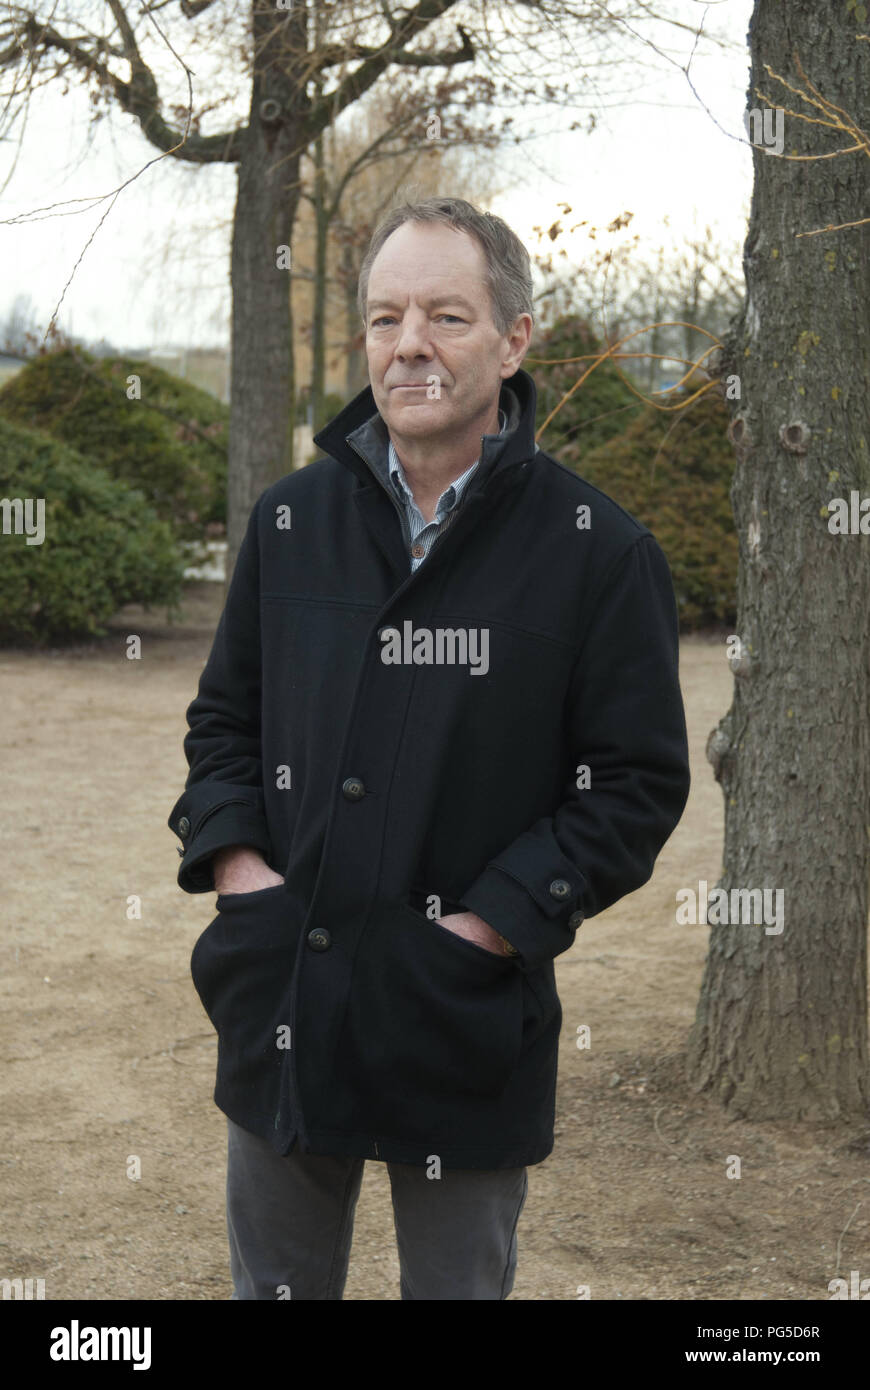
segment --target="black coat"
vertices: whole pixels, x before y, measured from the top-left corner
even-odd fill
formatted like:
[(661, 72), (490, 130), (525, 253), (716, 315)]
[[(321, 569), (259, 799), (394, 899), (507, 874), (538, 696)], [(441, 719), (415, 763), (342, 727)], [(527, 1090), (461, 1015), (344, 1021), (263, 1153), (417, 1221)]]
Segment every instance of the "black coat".
[[(516, 429), (484, 440), (480, 462), (448, 528), (412, 575), (395, 500), (364, 458), (385, 457), (386, 433), (367, 388), (316, 439), (326, 456), (274, 484), (255, 503), (209, 659), (188, 714), (189, 778), (168, 822), (184, 843), (178, 883), (188, 892), (214, 891), (209, 856), (232, 843), (258, 846), (285, 884), (217, 899), (217, 915), (197, 941), (192, 958), (193, 981), (219, 1036), (215, 1101), (230, 1117), (286, 1154), (297, 1140), (310, 1152), (425, 1164), (433, 1154), (450, 1167), (491, 1169), (537, 1163), (551, 1153), (561, 1013), (552, 961), (572, 945), (579, 924), (645, 883), (686, 802), (689, 783), (686, 731), (679, 682), (676, 608), (668, 566), (653, 536), (613, 501), (534, 445), (534, 382), (521, 370), (509, 382), (521, 408)], [(383, 628), (407, 630), (419, 653), (445, 629), (488, 632), (487, 664), (444, 646), (441, 663), (387, 662)], [(459, 910), (474, 911), (519, 950), (503, 957), (457, 937), (431, 917)]]

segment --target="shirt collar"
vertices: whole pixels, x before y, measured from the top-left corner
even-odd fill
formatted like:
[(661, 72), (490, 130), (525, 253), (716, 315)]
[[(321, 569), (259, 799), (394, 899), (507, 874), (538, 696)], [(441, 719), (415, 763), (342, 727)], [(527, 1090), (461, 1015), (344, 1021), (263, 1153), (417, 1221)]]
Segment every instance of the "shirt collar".
[[(450, 511), (456, 504), (479, 463), (478, 457), (462, 475), (451, 483), (440, 497), (436, 511), (436, 518), (444, 511)], [(399, 496), (403, 494), (409, 502), (414, 503), (413, 494), (408, 484), (407, 479), (391, 438), (388, 449), (388, 463), (390, 479)], [(508, 417), (503, 409), (499, 409), (499, 435), (504, 434), (508, 426)], [(442, 510), (442, 502), (447, 504)]]

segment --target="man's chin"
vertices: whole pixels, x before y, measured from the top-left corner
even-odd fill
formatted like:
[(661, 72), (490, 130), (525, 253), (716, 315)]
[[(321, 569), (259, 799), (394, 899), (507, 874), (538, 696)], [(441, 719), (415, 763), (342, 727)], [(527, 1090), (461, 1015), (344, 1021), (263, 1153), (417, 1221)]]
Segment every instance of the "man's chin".
[(389, 427), (407, 434), (438, 432), (448, 425), (448, 414), (444, 409), (441, 401), (427, 399), (424, 388), (420, 393), (412, 390), (392, 392), (385, 410), (380, 411)]

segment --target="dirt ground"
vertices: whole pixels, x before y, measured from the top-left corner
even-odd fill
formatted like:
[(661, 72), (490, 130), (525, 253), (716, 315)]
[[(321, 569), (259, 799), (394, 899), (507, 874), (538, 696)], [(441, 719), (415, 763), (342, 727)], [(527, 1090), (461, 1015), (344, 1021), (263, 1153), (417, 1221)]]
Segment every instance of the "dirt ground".
[[(105, 640), (74, 650), (41, 654), (4, 653), (0, 659), (0, 707), (3, 721), (2, 878), (0, 1277), (45, 1278), (45, 1299), (224, 1300), (231, 1294), (224, 1220), (225, 1121), (211, 1100), (217, 1044), (188, 974), (192, 943), (214, 915), (214, 895), (185, 896), (176, 886), (176, 841), (165, 820), (185, 781), (184, 715), (206, 658), (221, 599), (220, 585), (190, 584), (182, 624), (169, 628), (161, 615), (126, 609)], [(731, 679), (721, 642), (696, 638), (682, 644), (682, 678), (690, 728), (694, 781), (687, 810), (647, 886), (581, 927), (575, 946), (556, 961), (564, 1013), (555, 1151), (529, 1172), (529, 1195), (519, 1228), (519, 1261), (514, 1300), (573, 1300), (584, 1285), (595, 1300), (828, 1300), (828, 1282), (855, 1269), (870, 1277), (870, 1133), (866, 1124), (820, 1128), (729, 1121), (714, 1102), (689, 1094), (683, 1076), (683, 1050), (698, 996), (708, 928), (675, 925), (675, 887), (719, 876), (723, 820), (722, 795), (703, 756), (707, 734), (729, 704)], [(369, 1162), (358, 1208), (346, 1299), (398, 1300), (398, 1269), (386, 1168)], [(127, 633), (143, 635), (142, 660), (125, 658)], [(142, 920), (127, 920), (128, 896), (141, 897)], [(591, 1026), (591, 1050), (575, 1045), (580, 1023)], [(742, 1160), (742, 1177), (726, 1178), (728, 1155)], [(141, 1179), (128, 1178), (131, 1155), (141, 1160)]]

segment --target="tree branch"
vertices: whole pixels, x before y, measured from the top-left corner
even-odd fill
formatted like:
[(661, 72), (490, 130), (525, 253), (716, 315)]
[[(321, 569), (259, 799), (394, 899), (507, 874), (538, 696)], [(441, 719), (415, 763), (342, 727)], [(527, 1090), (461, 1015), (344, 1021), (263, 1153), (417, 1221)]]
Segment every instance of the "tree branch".
[(332, 197), (328, 210), (330, 220), (337, 215), (344, 191), (348, 184), (365, 164), (375, 162), (382, 157), (378, 152), (382, 145), (400, 134), (409, 123), (410, 117), (406, 116), (394, 123), (380, 134), (358, 155), (347, 166), (332, 191)]
[[(383, 47), (364, 59), (358, 68), (344, 77), (335, 90), (327, 94), (313, 105), (307, 121), (310, 139), (335, 120), (339, 114), (367, 91), (390, 65), (401, 62), (401, 54), (406, 51), (406, 44), (456, 4), (458, 0), (418, 0), (417, 5), (394, 22), (390, 37)], [(451, 58), (451, 62), (471, 60), (475, 55), (470, 41), (463, 33), (463, 49), (455, 51), (463, 56)]]
[(349, 45), (334, 44), (324, 49), (317, 63), (317, 71), (341, 62), (368, 58), (380, 55), (386, 51), (390, 52), (390, 63), (419, 68), (431, 66), (450, 66), (460, 62), (473, 61), (476, 55), (470, 36), (464, 28), (456, 26), (463, 45), (458, 49), (415, 53), (406, 49), (389, 50), (389, 44), (379, 48), (359, 44)]
[(180, 6), (182, 14), (187, 18), (192, 19), (196, 17), (211, 6), (216, 0), (180, 0)]
[(123, 6), (119, 0), (106, 0), (120, 32), (125, 56), (130, 63), (132, 73), (135, 77), (137, 71), (143, 70), (154, 86), (154, 77), (143, 61), (136, 42), (134, 32)]
[[(111, 89), (121, 109), (136, 119), (149, 142), (164, 154), (171, 154), (177, 159), (199, 164), (237, 161), (241, 155), (241, 141), (245, 126), (213, 135), (185, 134), (165, 121), (162, 115), (159, 93), (153, 74), (141, 58), (129, 20), (119, 0), (108, 0), (121, 35), (125, 56), (131, 67), (130, 83), (122, 81), (97, 54), (105, 51), (118, 52), (105, 39), (95, 36), (73, 39), (41, 21), (30, 11), (9, 46), (0, 52), (0, 67), (8, 67), (23, 58), (37, 65), (40, 56), (54, 50), (65, 54), (73, 67)], [(89, 38), (93, 44), (93, 51), (87, 45)]]

